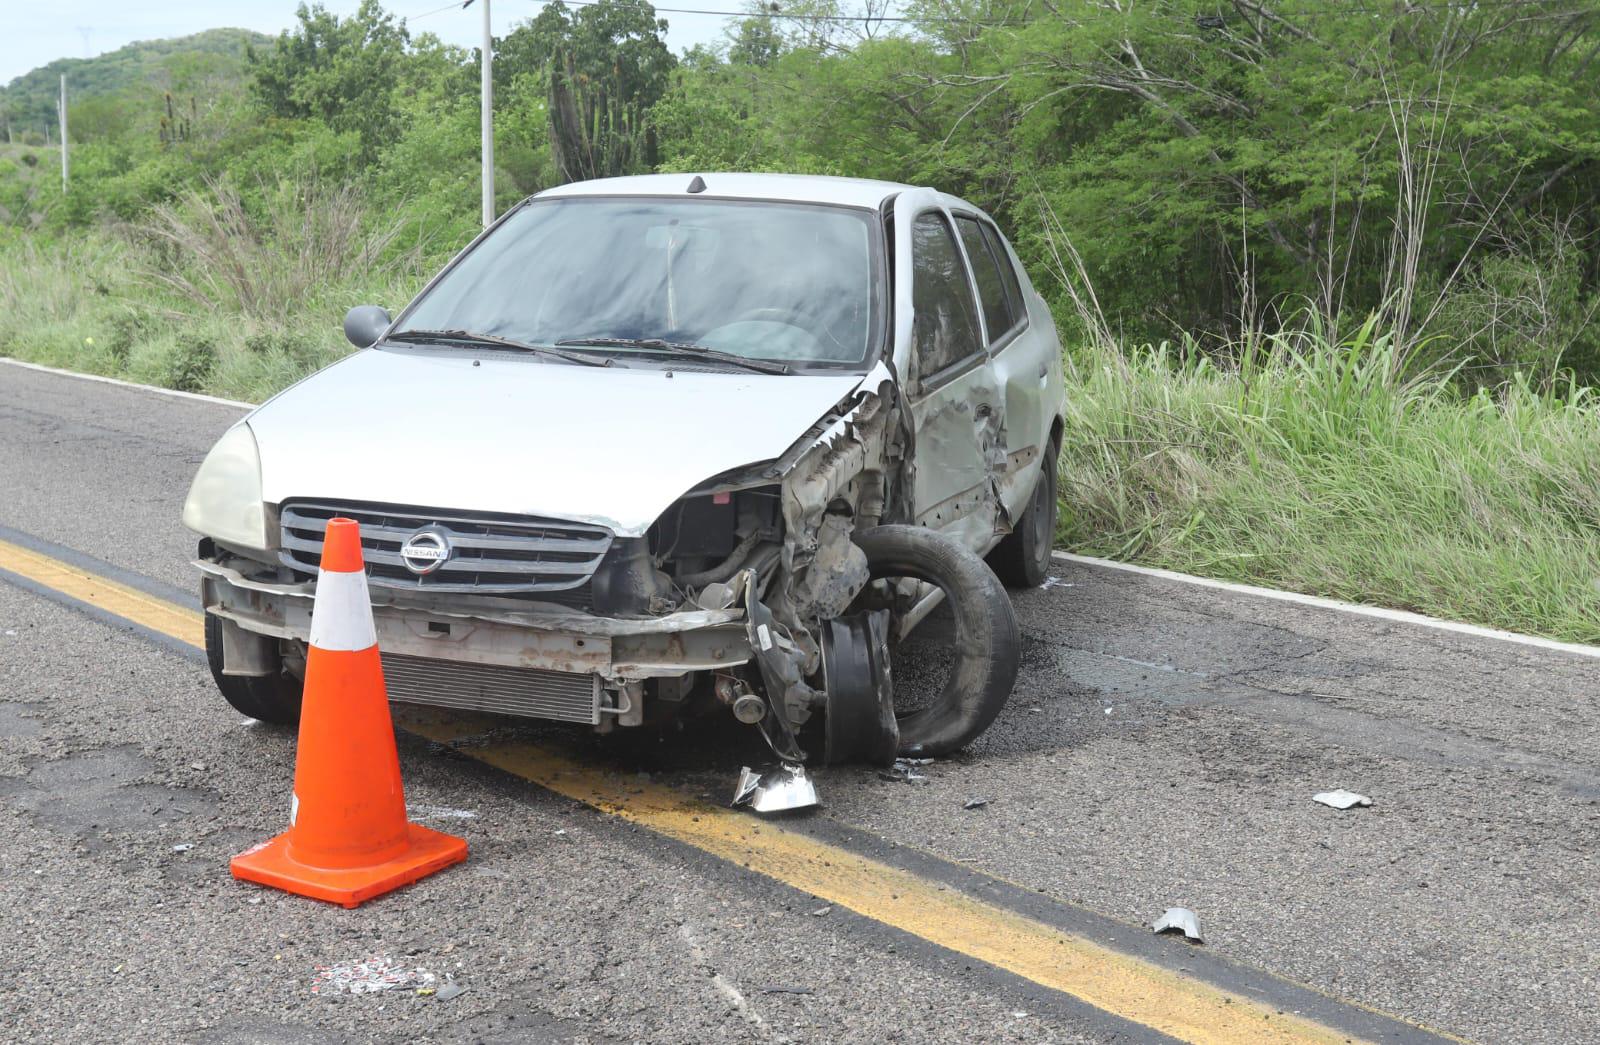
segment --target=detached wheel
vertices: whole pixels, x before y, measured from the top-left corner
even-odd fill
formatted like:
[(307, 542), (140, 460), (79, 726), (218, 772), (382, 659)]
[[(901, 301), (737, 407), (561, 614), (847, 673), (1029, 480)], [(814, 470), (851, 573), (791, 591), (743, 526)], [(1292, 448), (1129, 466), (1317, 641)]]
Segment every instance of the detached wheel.
[(1058, 516), (1058, 492), (1057, 458), (1052, 450), (1045, 462), (1028, 504), (1013, 530), (990, 551), (987, 560), (997, 576), (1008, 588), (1033, 588), (1043, 584), (1048, 575)]
[[(1019, 667), (1020, 635), (1008, 593), (982, 559), (964, 547), (926, 528), (890, 524), (855, 534), (855, 542), (865, 552), (874, 581), (910, 578), (942, 588), (954, 624), (951, 642), (952, 667), (941, 690), (924, 705), (896, 716), (900, 737), (898, 751), (904, 757), (937, 757), (964, 748), (994, 721), (1010, 697)], [(869, 601), (876, 585), (869, 585), (862, 598)]]
[(302, 683), (282, 670), (267, 676), (232, 676), (223, 674), (222, 628), (221, 619), (209, 612), (205, 617), (204, 627), (207, 661), (216, 684), (224, 699), (236, 710), (245, 716), (269, 723), (288, 725), (299, 721), (302, 694)]

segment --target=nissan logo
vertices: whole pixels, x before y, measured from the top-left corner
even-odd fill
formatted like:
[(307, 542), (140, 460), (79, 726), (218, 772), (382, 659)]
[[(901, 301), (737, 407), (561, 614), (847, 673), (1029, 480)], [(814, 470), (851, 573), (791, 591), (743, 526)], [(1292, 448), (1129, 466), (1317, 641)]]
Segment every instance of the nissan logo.
[(451, 546), (443, 534), (433, 531), (422, 531), (410, 536), (401, 547), (399, 554), (402, 562), (409, 571), (420, 576), (429, 574), (437, 570), (451, 557)]

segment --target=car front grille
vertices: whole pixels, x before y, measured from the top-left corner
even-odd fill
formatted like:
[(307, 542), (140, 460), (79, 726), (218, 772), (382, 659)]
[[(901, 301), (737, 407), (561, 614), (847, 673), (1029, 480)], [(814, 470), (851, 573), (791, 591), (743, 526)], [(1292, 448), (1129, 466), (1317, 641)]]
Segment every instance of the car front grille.
[(390, 701), (594, 725), (599, 722), (600, 690), (597, 676), (527, 668), (468, 663), (385, 653), (380, 656)]
[[(329, 518), (350, 517), (359, 523), (369, 582), (375, 586), (412, 591), (475, 594), (529, 598), (589, 609), (589, 580), (612, 543), (613, 535), (603, 527), (565, 521), (506, 515), (452, 513), (429, 509), (365, 504), (288, 502), (281, 507), (281, 561), (298, 573), (314, 577), (320, 565), (323, 537)], [(436, 570), (420, 575), (408, 568), (400, 554), (405, 541), (420, 533), (435, 533), (449, 542), (449, 556)]]

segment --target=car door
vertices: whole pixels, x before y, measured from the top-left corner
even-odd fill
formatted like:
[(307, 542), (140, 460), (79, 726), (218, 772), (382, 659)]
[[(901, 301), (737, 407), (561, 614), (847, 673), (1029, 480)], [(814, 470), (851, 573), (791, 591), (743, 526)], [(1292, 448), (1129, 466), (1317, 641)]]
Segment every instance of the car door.
[(949, 214), (942, 207), (930, 206), (916, 211), (909, 224), (909, 253), (910, 287), (911, 323), (907, 381), (915, 444), (912, 457), (914, 521), (947, 534), (976, 551), (986, 551), (1002, 532), (996, 499), (996, 479), (1004, 464), (1004, 398), (987, 358), (980, 312), (967, 264)]
[(1047, 393), (1060, 382), (1051, 380), (1053, 366), (1058, 371), (1061, 363), (1054, 337), (1040, 331), (1050, 325), (1030, 323), (1028, 303), (1011, 254), (996, 227), (983, 214), (955, 208), (951, 213), (977, 290), (990, 366), (1004, 403), (1005, 460), (1002, 474), (998, 477), (1001, 499), (1013, 519), (1019, 517), (1033, 488), (1055, 415)]

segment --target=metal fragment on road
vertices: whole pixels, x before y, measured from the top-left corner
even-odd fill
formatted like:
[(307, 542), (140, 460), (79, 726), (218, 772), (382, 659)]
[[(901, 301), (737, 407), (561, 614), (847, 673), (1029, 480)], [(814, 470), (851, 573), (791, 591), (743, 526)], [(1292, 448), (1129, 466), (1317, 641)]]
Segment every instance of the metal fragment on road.
[(795, 986), (774, 984), (762, 986), (761, 991), (768, 994), (782, 994), (809, 995), (814, 993), (814, 989), (808, 986)]
[(1369, 807), (1373, 804), (1371, 798), (1357, 793), (1342, 789), (1320, 793), (1313, 796), (1313, 801), (1317, 802), (1335, 809), (1343, 810), (1358, 806), (1363, 807)]
[(927, 765), (934, 761), (930, 758), (896, 758), (889, 770), (879, 771), (880, 778), (893, 781), (916, 783), (927, 783), (930, 777), (916, 771), (915, 767)]
[(743, 766), (730, 806), (747, 805), (757, 813), (781, 812), (810, 807), (819, 804), (815, 788), (804, 767), (796, 763), (784, 763), (775, 769), (762, 774)]
[(375, 993), (398, 989), (417, 990), (434, 987), (437, 981), (435, 974), (423, 968), (401, 966), (386, 956), (381, 955), (330, 966), (317, 966), (318, 982), (312, 986), (312, 993), (321, 994), (326, 987), (333, 992), (355, 994)]
[(1184, 908), (1169, 908), (1158, 921), (1153, 924), (1153, 933), (1160, 934), (1170, 932), (1181, 932), (1185, 938), (1200, 944), (1203, 939), (1197, 915), (1191, 910)]
[(989, 799), (972, 798), (966, 801), (963, 806), (963, 809), (968, 810), (980, 809), (986, 807), (989, 803)]

